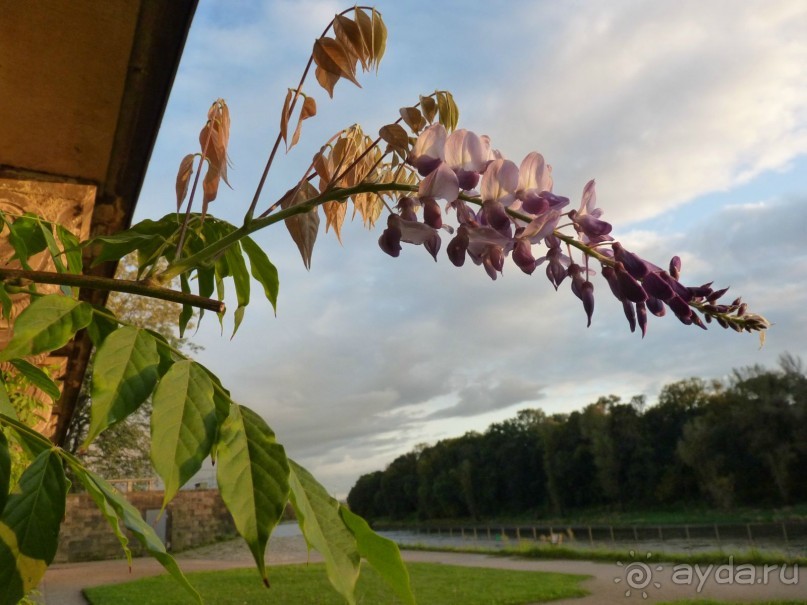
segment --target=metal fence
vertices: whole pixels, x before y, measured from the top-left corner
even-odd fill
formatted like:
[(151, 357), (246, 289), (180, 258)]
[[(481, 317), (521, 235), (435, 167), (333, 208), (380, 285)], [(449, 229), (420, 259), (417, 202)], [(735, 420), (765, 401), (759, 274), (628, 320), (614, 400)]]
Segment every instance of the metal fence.
[(788, 521), (786, 522), (718, 524), (648, 525), (473, 525), (424, 525), (405, 529), (379, 526), (378, 530), (400, 543), (460, 546), (474, 545), (500, 547), (526, 542), (571, 546), (577, 548), (633, 549), (648, 552), (684, 552), (761, 550), (778, 552), (792, 556), (807, 556), (807, 522)]

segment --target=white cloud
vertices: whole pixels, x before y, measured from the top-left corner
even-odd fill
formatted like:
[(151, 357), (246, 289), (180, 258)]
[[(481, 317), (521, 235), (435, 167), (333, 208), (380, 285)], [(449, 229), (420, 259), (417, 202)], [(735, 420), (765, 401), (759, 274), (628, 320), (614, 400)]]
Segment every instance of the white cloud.
[[(512, 63), (519, 73), (505, 72), (498, 81), (498, 114), (521, 118), (504, 121), (498, 128), (503, 140), (493, 141), (505, 147), (537, 146), (555, 166), (556, 190), (575, 199), (587, 179), (597, 177), (601, 202), (609, 217), (618, 222), (650, 217), (708, 192), (723, 190), (747, 182), (762, 171), (783, 168), (797, 155), (807, 152), (807, 46), (802, 33), (807, 30), (807, 6), (799, 0), (771, 2), (581, 2), (568, 12), (549, 48), (541, 44), (524, 47), (522, 59)], [(541, 23), (542, 8), (529, 5), (523, 17)], [(507, 90), (504, 80), (519, 81), (517, 96)], [(541, 66), (526, 76), (526, 65)]]

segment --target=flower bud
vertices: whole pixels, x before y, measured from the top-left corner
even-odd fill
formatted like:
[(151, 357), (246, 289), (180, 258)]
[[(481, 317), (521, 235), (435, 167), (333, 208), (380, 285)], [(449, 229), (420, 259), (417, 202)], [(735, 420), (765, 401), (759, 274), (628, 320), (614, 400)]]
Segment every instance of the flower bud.
[(636, 279), (643, 279), (648, 272), (648, 268), (645, 262), (639, 256), (624, 249), (619, 242), (614, 242), (612, 245), (615, 260), (621, 262), (628, 273)]
[(654, 315), (658, 317), (662, 317), (666, 314), (666, 310), (662, 301), (652, 296), (648, 296), (648, 300), (646, 302), (647, 309)]
[(642, 286), (649, 296), (662, 300), (666, 300), (674, 296), (673, 290), (659, 274), (655, 272), (649, 272), (642, 281)]
[(679, 281), (681, 269), (681, 260), (679, 256), (674, 256), (670, 261), (669, 272), (672, 278)]
[(442, 228), (442, 219), (440, 206), (437, 203), (434, 198), (425, 198), (421, 200), (424, 208), (424, 223), (436, 229)]
[(532, 274), (536, 267), (536, 260), (533, 255), (531, 243), (526, 238), (520, 238), (515, 240), (515, 246), (513, 250), (513, 260), (518, 267), (525, 273)]
[(469, 238), (467, 230), (464, 226), (460, 226), (455, 237), (448, 244), (446, 251), (450, 260), (455, 266), (460, 267), (464, 264), (469, 243)]
[(380, 247), (384, 252), (393, 257), (398, 257), (401, 250), (401, 238), (402, 234), (399, 224), (399, 217), (396, 215), (390, 215), (388, 218), (388, 225), (379, 238), (378, 242)]
[[(624, 302), (625, 298), (621, 291), (617, 277), (614, 268), (608, 265), (603, 265), (601, 269), (601, 274), (606, 280), (614, 296), (619, 300)], [(631, 312), (633, 312), (632, 307), (631, 308)]]
[(725, 294), (729, 289), (728, 287), (723, 289), (719, 290), (713, 292), (707, 296), (707, 301), (711, 303), (715, 302)]
[(633, 303), (623, 299), (622, 303), (624, 312), (629, 324), (631, 332), (635, 332), (636, 326), (636, 316)]
[(646, 307), (644, 302), (636, 302), (636, 312), (637, 316), (638, 324), (641, 330), (642, 338), (646, 335), (647, 327), (647, 312)]
[(581, 285), (581, 297), (587, 317), (587, 327), (590, 327), (594, 308), (594, 289), (593, 284), (587, 280)]
[(621, 291), (626, 299), (637, 303), (647, 301), (647, 295), (641, 285), (632, 275), (627, 272), (621, 262), (617, 262), (614, 267), (619, 285)]

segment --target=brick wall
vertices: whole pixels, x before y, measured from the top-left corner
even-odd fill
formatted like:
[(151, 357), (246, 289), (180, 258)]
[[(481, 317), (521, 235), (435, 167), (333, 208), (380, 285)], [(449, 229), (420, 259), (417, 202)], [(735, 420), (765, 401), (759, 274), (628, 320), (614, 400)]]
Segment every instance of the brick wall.
[[(176, 495), (163, 514), (165, 525), (158, 525), (158, 535), (163, 529), (169, 551), (181, 551), (236, 536), (234, 524), (217, 490), (183, 490)], [(61, 526), (60, 541), (55, 562), (65, 562), (121, 558), (125, 556), (119, 542), (109, 525), (88, 494), (68, 494), (65, 518)], [(162, 505), (163, 491), (141, 491), (125, 493), (127, 498), (140, 512), (150, 523)], [(138, 540), (127, 531), (130, 547), (135, 557), (145, 554)]]

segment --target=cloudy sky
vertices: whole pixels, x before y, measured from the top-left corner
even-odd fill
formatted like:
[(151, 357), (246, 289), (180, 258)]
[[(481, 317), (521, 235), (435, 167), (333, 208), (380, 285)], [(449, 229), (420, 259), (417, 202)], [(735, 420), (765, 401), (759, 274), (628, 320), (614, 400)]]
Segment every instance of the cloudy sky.
[[(380, 0), (377, 5), (389, 29), (388, 47), (378, 75), (362, 74), (362, 90), (342, 80), (332, 102), (313, 81), (304, 89), (316, 98), (320, 115), (306, 123), (300, 146), (276, 162), (261, 205), (268, 205), (296, 181), (322, 143), (338, 129), (359, 121), (369, 134), (398, 117), (398, 108), (416, 103), (418, 95), (443, 88), (453, 93), (460, 109), (460, 126), (491, 137), (493, 145), (517, 163), (532, 149), (542, 152), (554, 169), (555, 192), (577, 201), (587, 179), (596, 178), (599, 204), (623, 245), (664, 266), (674, 253), (683, 257), (685, 282), (696, 284), (715, 279), (773, 322), (763, 349), (754, 335), (682, 326), (674, 317), (653, 318), (646, 339), (630, 333), (620, 307), (597, 277), (594, 324), (586, 330), (584, 312), (565, 282), (557, 294), (539, 270), (530, 278), (508, 263), (502, 277), (494, 283), (474, 264), (457, 270), (442, 253), (436, 264), (422, 247), (405, 247), (399, 259), (388, 258), (375, 244), (380, 232), (346, 224), (343, 247), (322, 232), (308, 273), (283, 226), (256, 236), (280, 271), (281, 287), (277, 318), (254, 284), (253, 302), (235, 339), (221, 334), (214, 318), (206, 318), (195, 339), (206, 348), (198, 358), (217, 372), (236, 399), (263, 414), (293, 457), (307, 466), (337, 495), (345, 495), (359, 474), (381, 468), (414, 445), (485, 428), (525, 407), (541, 407), (548, 413), (576, 410), (606, 394), (646, 395), (651, 403), (662, 384), (692, 376), (721, 379), (733, 368), (755, 364), (773, 365), (785, 350), (807, 359), (807, 41), (807, 7), (802, 0), (609, 2)], [(314, 39), (342, 5), (329, 0), (201, 0), (138, 207), (137, 219), (160, 216), (175, 207), (173, 180), (182, 155), (197, 150), (197, 137), (211, 101), (223, 96), (232, 110), (232, 191), (222, 191), (211, 211), (237, 224), (242, 218), (276, 133), (285, 90), (297, 83)]]

